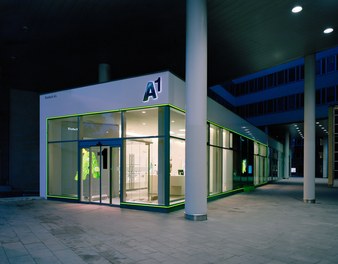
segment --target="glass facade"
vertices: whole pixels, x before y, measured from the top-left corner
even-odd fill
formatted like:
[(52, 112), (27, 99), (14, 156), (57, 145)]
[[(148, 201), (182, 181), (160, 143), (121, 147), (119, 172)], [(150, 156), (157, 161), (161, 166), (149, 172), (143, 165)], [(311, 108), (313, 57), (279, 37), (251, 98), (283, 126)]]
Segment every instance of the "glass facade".
[(169, 122), (170, 130), (169, 132), (170, 136), (170, 143), (169, 166), (169, 194), (170, 204), (174, 204), (178, 202), (183, 201), (185, 197), (185, 114), (182, 112), (172, 108), (170, 110), (170, 124)]
[(64, 142), (62, 143), (50, 143), (48, 149), (48, 194), (51, 196), (59, 196), (71, 198), (77, 198), (78, 194), (77, 190), (78, 188), (76, 179), (78, 164), (77, 165), (78, 157), (78, 149), (77, 142)]
[[(161, 207), (173, 206), (184, 202), (185, 196), (185, 115), (183, 111), (169, 106), (157, 107), (91, 114), (60, 118), (52, 118), (48, 120), (48, 197), (61, 197), (90, 203), (137, 205)], [(248, 185), (256, 185), (266, 182), (269, 174), (269, 167), (266, 147), (243, 136), (237, 134), (215, 124), (209, 124), (208, 150), (209, 154), (208, 195), (212, 196), (224, 193)]]
[[(279, 88), (284, 89), (285, 84), (294, 87), (304, 87), (304, 65), (300, 64), (283, 70), (242, 82), (238, 83), (224, 84), (223, 87), (234, 96), (238, 97), (248, 95), (273, 88)], [(304, 92), (300, 92), (289, 95), (272, 98), (253, 103), (240, 105), (235, 107), (231, 107), (232, 110), (242, 117), (246, 118), (250, 118), (264, 115), (287, 112), (288, 111), (300, 110), (304, 108)], [(320, 80), (324, 75), (331, 79), (329, 86), (327, 81), (317, 85), (316, 92), (316, 105), (321, 106), (338, 103), (338, 82), (336, 76), (338, 69), (338, 54), (333, 54), (326, 57), (322, 58), (316, 60), (316, 75)]]
[(160, 159), (158, 159), (159, 143), (164, 139), (152, 138), (147, 139), (129, 139), (124, 141), (125, 147), (125, 161), (124, 180), (125, 182), (124, 187), (125, 201), (128, 202), (142, 203), (163, 204), (164, 198), (164, 173), (163, 169), (163, 164), (159, 164)]
[(170, 141), (170, 163), (169, 170), (170, 180), (169, 178), (170, 184), (170, 202), (173, 203), (184, 200), (185, 194), (185, 141), (181, 139), (171, 138)]

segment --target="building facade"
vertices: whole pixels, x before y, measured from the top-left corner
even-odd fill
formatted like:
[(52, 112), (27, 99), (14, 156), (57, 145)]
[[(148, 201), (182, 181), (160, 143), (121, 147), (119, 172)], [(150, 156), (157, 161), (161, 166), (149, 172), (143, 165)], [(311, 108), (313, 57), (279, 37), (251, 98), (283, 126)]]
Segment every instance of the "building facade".
[[(281, 142), (285, 143), (285, 136), (289, 135), (291, 158), (290, 174), (297, 176), (303, 176), (303, 162), (304, 132), (303, 128), (304, 112), (304, 59), (299, 59), (252, 74), (235, 79), (222, 85), (217, 85), (209, 88), (211, 93), (230, 109), (256, 126), (264, 130), (272, 136), (278, 137)], [(328, 113), (329, 107), (338, 104), (338, 47), (320, 52), (316, 54), (316, 93), (315, 97), (316, 105), (316, 177), (327, 177), (327, 147), (329, 129), (328, 122)]]
[[(40, 99), (40, 195), (45, 198), (70, 200), (78, 202), (106, 204), (115, 206), (169, 211), (185, 204), (185, 83), (168, 71), (154, 74), (117, 81), (110, 82), (42, 95)], [(214, 101), (208, 97), (208, 137), (206, 141), (208, 148), (208, 161), (200, 161), (208, 163), (208, 198), (212, 199), (225, 196), (236, 191), (242, 191), (247, 186), (257, 186), (265, 183), (272, 179), (281, 178), (283, 158), (283, 146), (246, 121)]]

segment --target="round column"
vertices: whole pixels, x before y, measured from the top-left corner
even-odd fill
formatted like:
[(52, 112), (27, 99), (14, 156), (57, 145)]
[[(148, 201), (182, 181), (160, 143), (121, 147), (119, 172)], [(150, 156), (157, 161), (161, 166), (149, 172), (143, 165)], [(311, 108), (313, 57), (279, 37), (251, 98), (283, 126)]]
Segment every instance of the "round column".
[(290, 134), (288, 130), (285, 134), (284, 149), (284, 179), (289, 179), (290, 173)]
[(323, 174), (323, 178), (328, 178), (328, 138), (326, 137), (324, 137), (323, 140), (323, 170), (322, 169)]
[(207, 13), (206, 0), (187, 0), (186, 50), (186, 166), (185, 189), (185, 215), (186, 219), (198, 221), (207, 219), (207, 129), (207, 31)]
[(315, 203), (315, 55), (313, 54), (305, 57), (304, 70), (304, 183), (303, 196), (304, 202), (309, 203)]

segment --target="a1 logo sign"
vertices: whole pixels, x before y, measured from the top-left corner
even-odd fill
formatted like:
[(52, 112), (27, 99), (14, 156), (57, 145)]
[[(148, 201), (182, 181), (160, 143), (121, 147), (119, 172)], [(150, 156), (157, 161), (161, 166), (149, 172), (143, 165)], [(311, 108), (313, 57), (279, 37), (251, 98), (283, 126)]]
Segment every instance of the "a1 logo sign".
[(158, 79), (154, 81), (148, 81), (148, 83), (147, 83), (144, 95), (143, 102), (148, 102), (151, 97), (154, 100), (158, 99), (158, 95), (161, 91), (161, 77), (158, 77)]

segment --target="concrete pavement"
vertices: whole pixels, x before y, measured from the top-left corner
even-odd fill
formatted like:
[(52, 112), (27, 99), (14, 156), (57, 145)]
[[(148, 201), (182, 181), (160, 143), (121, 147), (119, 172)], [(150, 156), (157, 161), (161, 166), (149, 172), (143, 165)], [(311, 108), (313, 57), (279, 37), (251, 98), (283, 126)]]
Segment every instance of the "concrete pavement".
[(167, 214), (124, 209), (98, 205), (70, 203), (30, 198), (0, 198), (0, 263), (46, 263), (50, 264), (69, 263), (136, 263), (142, 264), (163, 263), (195, 263), (252, 263), (287, 264), (306, 263), (331, 264), (338, 263), (338, 188), (328, 188), (324, 180), (317, 180), (316, 189), (317, 204), (305, 204), (302, 200), (302, 179), (289, 179), (261, 187), (252, 192), (238, 194), (208, 203), (208, 221), (194, 222), (185, 220), (183, 210)]

